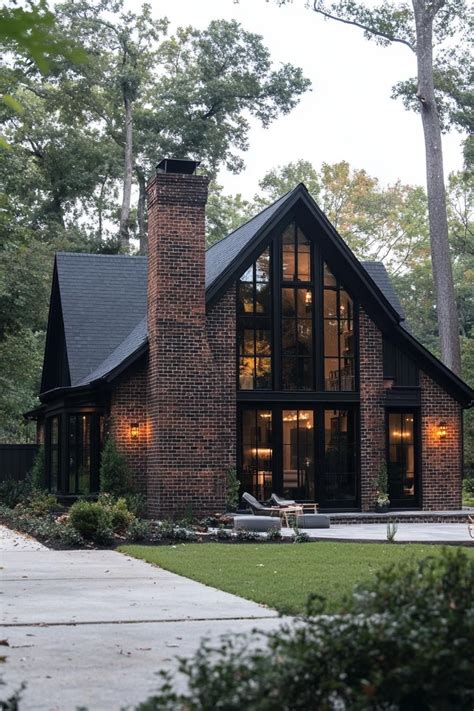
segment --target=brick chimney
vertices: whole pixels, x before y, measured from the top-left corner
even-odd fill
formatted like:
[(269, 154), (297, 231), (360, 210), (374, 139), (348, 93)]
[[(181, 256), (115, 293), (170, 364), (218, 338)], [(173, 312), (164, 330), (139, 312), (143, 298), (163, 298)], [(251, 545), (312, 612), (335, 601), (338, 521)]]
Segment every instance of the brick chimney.
[(148, 409), (150, 432), (147, 472), (147, 487), (149, 515), (162, 518), (177, 517), (191, 511), (200, 514), (223, 509), (225, 496), (225, 461), (217, 462), (222, 456), (222, 428), (219, 422), (217, 404), (221, 396), (221, 388), (216, 382), (214, 357), (206, 329), (205, 275), (205, 212), (209, 178), (193, 174), (198, 164), (192, 161), (166, 160), (160, 163), (148, 186), (148, 305), (147, 309), (149, 348)]

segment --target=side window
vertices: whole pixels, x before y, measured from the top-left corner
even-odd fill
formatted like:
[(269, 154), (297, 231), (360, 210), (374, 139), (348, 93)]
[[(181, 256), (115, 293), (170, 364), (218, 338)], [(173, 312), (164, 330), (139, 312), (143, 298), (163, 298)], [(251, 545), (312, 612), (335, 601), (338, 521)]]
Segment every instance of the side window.
[(238, 285), (238, 321), (237, 325), (239, 357), (239, 387), (243, 390), (268, 389), (272, 388), (272, 332), (271, 277), (270, 273), (271, 261), (269, 248), (267, 248), (240, 278)]
[(328, 267), (324, 264), (323, 312), (324, 334), (324, 390), (329, 391), (351, 391), (355, 389), (354, 364), (354, 312), (353, 301), (343, 287), (336, 279)]

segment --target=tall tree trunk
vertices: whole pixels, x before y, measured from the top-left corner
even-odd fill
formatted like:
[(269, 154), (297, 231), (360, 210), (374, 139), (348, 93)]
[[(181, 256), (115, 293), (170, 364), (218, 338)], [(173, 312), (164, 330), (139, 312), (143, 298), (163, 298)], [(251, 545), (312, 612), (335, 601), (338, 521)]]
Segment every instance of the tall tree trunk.
[(146, 181), (144, 172), (140, 166), (135, 166), (135, 174), (136, 172), (139, 188), (139, 192), (137, 210), (138, 236), (139, 240), (139, 253), (143, 255), (147, 253), (147, 238), (146, 215)]
[(418, 74), (418, 87), (417, 96), (420, 102), (425, 144), (428, 206), (432, 264), (436, 297), (441, 356), (444, 363), (456, 373), (460, 374), (461, 366), (459, 328), (449, 247), (447, 214), (440, 123), (434, 93), (432, 45), (433, 19), (438, 8), (425, 0), (412, 0), (415, 16), (417, 39), (416, 51)]
[(98, 238), (100, 242), (102, 242), (103, 232), (103, 216), (104, 198), (106, 185), (108, 178), (108, 171), (102, 181), (99, 195), (97, 203), (98, 217)]
[(120, 218), (119, 238), (120, 246), (123, 251), (128, 252), (130, 243), (129, 232), (129, 223), (131, 200), (132, 174), (133, 166), (133, 135), (132, 130), (133, 126), (132, 111), (132, 103), (128, 97), (124, 95), (125, 140), (124, 163), (123, 197)]

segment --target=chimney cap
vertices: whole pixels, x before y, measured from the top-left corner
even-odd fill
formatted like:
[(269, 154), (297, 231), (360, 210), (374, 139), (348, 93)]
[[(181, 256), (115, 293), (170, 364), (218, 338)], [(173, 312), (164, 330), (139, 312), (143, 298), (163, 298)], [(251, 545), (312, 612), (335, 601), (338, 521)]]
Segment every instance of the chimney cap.
[(195, 174), (196, 168), (200, 165), (200, 161), (197, 161), (189, 159), (173, 159), (165, 158), (159, 162), (156, 168), (157, 172), (164, 173), (184, 174), (191, 175)]

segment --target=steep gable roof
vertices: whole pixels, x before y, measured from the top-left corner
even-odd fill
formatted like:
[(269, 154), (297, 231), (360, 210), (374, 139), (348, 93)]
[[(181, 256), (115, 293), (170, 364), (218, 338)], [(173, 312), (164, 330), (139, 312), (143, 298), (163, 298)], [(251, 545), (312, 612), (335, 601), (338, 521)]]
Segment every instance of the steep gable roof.
[(59, 252), (56, 257), (57, 270), (63, 315), (71, 385), (77, 385), (102, 364), (131, 332), (146, 313), (146, 258), (115, 255), (103, 255)]
[(228, 235), (208, 248), (206, 252), (206, 289), (210, 289), (216, 281), (242, 252), (245, 247), (254, 240), (260, 229), (267, 226), (268, 222), (283, 208), (287, 206), (297, 188), (287, 193)]
[[(83, 387), (98, 381), (111, 378), (145, 351), (147, 344), (146, 307), (146, 258), (123, 255), (110, 255), (58, 253), (56, 261), (64, 324), (67, 353), (72, 387)], [(472, 390), (419, 343), (406, 329), (403, 309), (383, 264), (379, 262), (359, 262), (309, 194), (304, 185), (300, 184), (206, 251), (206, 300), (211, 301), (231, 281), (278, 224), (292, 209), (303, 209), (318, 224), (321, 236), (327, 241), (326, 247), (334, 251), (345, 265), (344, 272), (353, 285), (361, 300), (370, 301), (374, 309), (373, 316), (408, 353), (456, 397), (466, 405), (473, 397)]]

